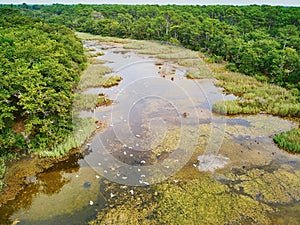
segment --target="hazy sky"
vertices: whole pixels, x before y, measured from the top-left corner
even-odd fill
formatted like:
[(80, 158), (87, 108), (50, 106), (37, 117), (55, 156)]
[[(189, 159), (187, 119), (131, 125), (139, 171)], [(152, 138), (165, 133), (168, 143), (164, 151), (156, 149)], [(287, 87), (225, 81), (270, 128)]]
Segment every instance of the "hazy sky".
[(189, 5), (212, 5), (216, 4), (223, 5), (245, 5), (256, 4), (260, 5), (262, 4), (273, 5), (296, 6), (300, 6), (300, 0), (185, 0), (187, 1), (181, 0), (0, 0), (0, 3), (5, 4), (20, 4), (24, 3), (31, 4), (51, 4), (55, 3), (72, 4), (76, 4), (80, 3), (85, 4), (177, 4), (184, 5), (182, 4)]

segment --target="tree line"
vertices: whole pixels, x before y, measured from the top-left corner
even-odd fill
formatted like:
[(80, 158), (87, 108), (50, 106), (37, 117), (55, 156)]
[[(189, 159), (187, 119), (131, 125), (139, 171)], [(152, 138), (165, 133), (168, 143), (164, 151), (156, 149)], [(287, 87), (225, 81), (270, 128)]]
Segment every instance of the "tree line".
[(72, 131), (72, 112), (73, 93), (80, 79), (80, 75), (85, 66), (86, 61), (82, 44), (76, 37), (72, 30), (62, 25), (56, 24), (50, 24), (37, 19), (30, 18), (25, 16), (18, 10), (5, 7), (0, 7), (0, 74), (1, 78), (0, 85), (0, 156), (9, 153), (14, 153), (26, 149), (29, 151), (49, 150), (55, 144), (63, 141), (66, 135)]
[(153, 5), (68, 5), (55, 4), (48, 6), (23, 4), (18, 6), (25, 15), (43, 20), (50, 23), (62, 24), (79, 31), (109, 36), (140, 39), (159, 40), (181, 45), (194, 50), (200, 50), (209, 54), (212, 60), (219, 62), (226, 61), (230, 63), (226, 66), (231, 70), (239, 71), (247, 75), (254, 76), (260, 80), (274, 83), (287, 88), (300, 88), (300, 58), (299, 54), (300, 46), (300, 8), (294, 7), (269, 6), (265, 5), (261, 6), (254, 5), (248, 6), (187, 6), (169, 5), (165, 6)]

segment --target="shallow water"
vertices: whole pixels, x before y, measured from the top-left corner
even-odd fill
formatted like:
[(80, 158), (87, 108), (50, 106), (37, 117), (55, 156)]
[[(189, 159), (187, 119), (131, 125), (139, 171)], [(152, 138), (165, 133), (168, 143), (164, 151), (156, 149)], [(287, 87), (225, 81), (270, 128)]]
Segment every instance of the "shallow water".
[[(121, 45), (107, 43), (99, 44), (94, 41), (87, 41), (85, 45), (102, 51), (106, 54), (98, 58), (107, 61), (106, 65), (113, 69), (113, 74), (119, 75), (124, 78), (119, 85), (108, 89), (102, 88), (91, 88), (85, 91), (86, 95), (104, 93), (114, 102), (111, 106), (98, 108), (92, 112), (83, 112), (82, 116), (93, 116), (108, 122), (109, 126), (105, 131), (94, 136), (90, 143), (91, 149), (77, 155), (65, 162), (61, 163), (37, 176), (37, 182), (30, 183), (15, 200), (0, 208), (0, 223), (8, 223), (17, 219), (23, 224), (83, 224), (95, 217), (97, 212), (106, 209), (114, 199), (124, 198), (137, 192), (141, 195), (149, 193), (149, 185), (158, 183), (174, 176), (183, 177), (201, 177), (211, 173), (215, 179), (231, 187), (240, 177), (231, 178), (232, 170), (241, 171), (258, 167), (262, 170), (272, 172), (280, 169), (286, 171), (300, 171), (300, 157), (283, 152), (273, 144), (271, 136), (277, 132), (290, 129), (294, 124), (289, 121), (280, 118), (267, 115), (261, 115), (226, 117), (213, 114), (211, 108), (214, 102), (225, 99), (235, 99), (232, 95), (224, 96), (219, 89), (215, 87), (212, 79), (194, 80), (189, 80), (184, 77), (186, 69), (171, 62), (164, 62), (159, 66), (156, 59), (145, 55), (139, 55), (133, 51), (124, 51)], [(295, 199), (290, 202), (291, 206), (280, 205), (280, 216), (270, 216), (277, 221), (282, 220), (299, 221), (299, 200)], [(114, 182), (119, 184), (118, 188), (108, 189), (106, 187)], [(290, 207), (294, 209), (288, 214), (282, 213)], [(162, 70), (169, 72), (164, 78), (161, 73)], [(238, 191), (233, 187), (232, 192)]]

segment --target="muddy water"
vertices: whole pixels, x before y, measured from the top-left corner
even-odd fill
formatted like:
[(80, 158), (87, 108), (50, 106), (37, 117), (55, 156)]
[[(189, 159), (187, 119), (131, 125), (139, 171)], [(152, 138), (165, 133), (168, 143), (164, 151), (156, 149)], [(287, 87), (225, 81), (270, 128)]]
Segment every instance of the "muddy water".
[[(61, 163), (37, 176), (15, 200), (0, 208), (0, 224), (9, 224), (13, 221), (20, 221), (19, 224), (83, 224), (94, 218), (98, 212), (116, 207), (117, 203), (136, 193), (140, 196), (157, 193), (150, 186), (166, 179), (188, 179), (211, 176), (216, 182), (226, 185), (234, 193), (250, 197), (265, 204), (274, 206), (281, 213), (269, 214), (272, 222), (284, 224), (284, 221), (299, 221), (299, 197), (300, 157), (283, 152), (273, 144), (271, 136), (275, 133), (289, 129), (296, 124), (280, 118), (267, 115), (225, 117), (213, 114), (210, 109), (215, 101), (235, 98), (235, 96), (224, 96), (211, 79), (189, 80), (184, 77), (186, 69), (168, 61), (163, 61), (131, 51), (124, 50), (121, 45), (89, 41), (84, 44), (106, 54), (100, 57), (114, 71), (111, 75), (120, 75), (123, 79), (119, 85), (108, 89), (98, 88), (90, 88), (84, 92), (90, 94), (105, 93), (113, 102), (112, 106), (98, 108), (92, 112), (82, 112), (82, 116), (96, 117), (101, 121), (105, 120), (109, 125), (105, 131), (96, 135), (91, 141), (85, 152), (76, 155), (65, 162)], [(284, 190), (278, 191), (279, 201), (270, 194), (271, 190), (263, 186), (265, 181), (273, 181), (273, 174), (280, 178)], [(255, 193), (256, 182), (259, 177), (266, 177), (260, 181), (261, 189)], [(289, 184), (282, 176), (289, 176), (294, 183)], [(113, 188), (107, 188), (115, 183), (120, 184)], [(162, 70), (168, 72), (162, 77)]]

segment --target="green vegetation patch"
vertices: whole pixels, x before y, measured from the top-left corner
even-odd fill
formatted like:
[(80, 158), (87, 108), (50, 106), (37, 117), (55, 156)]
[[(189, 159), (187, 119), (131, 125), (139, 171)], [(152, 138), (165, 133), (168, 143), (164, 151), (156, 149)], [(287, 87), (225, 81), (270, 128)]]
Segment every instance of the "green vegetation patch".
[(239, 73), (228, 72), (224, 69), (224, 73), (216, 73), (216, 77), (218, 81), (217, 85), (225, 89), (225, 93), (232, 93), (240, 97), (236, 100), (222, 102), (218, 102), (213, 105), (213, 111), (218, 113), (234, 115), (242, 113), (247, 114), (262, 112), (280, 116), (296, 117), (300, 117), (300, 103), (299, 99), (300, 91), (296, 89), (291, 90), (287, 90), (279, 86), (259, 81), (255, 78), (243, 75)]
[(2, 180), (4, 176), (6, 169), (5, 160), (2, 158), (0, 158), (0, 193), (1, 191), (3, 186), (3, 182)]
[(73, 129), (74, 131), (67, 136), (66, 137), (62, 143), (55, 145), (49, 150), (44, 150), (40, 152), (39, 153), (40, 156), (49, 157), (60, 157), (62, 156), (72, 149), (77, 148), (82, 146), (85, 142), (95, 131), (97, 127), (96, 126), (96, 121), (98, 121), (94, 118), (75, 118), (73, 122), (74, 122), (74, 126)]
[(295, 128), (289, 131), (283, 132), (279, 134), (274, 135), (273, 139), (276, 144), (280, 147), (288, 151), (295, 153), (300, 153), (300, 130), (299, 128)]
[[(97, 219), (89, 223), (92, 224), (271, 224), (266, 212), (274, 211), (267, 205), (258, 202), (249, 197), (232, 193), (227, 186), (219, 183), (208, 177), (203, 176), (201, 179), (195, 179), (183, 181), (173, 181), (166, 182), (149, 187), (129, 188), (134, 191), (131, 195), (128, 188), (123, 189), (119, 187), (115, 189), (112, 187), (108, 190), (116, 195), (113, 199), (109, 199), (108, 208), (99, 212)], [(120, 193), (113, 192), (120, 189)]]
[(111, 100), (108, 98), (103, 94), (96, 95), (94, 94), (76, 94), (75, 97), (73, 105), (73, 110), (77, 112), (81, 111), (82, 110), (92, 110), (96, 108), (94, 107), (104, 106), (102, 105), (107, 105), (111, 104)]
[(112, 70), (108, 67), (104, 66), (100, 64), (92, 64), (87, 67), (87, 68), (83, 73), (80, 81), (78, 87), (79, 90), (83, 90), (92, 87), (99, 87), (103, 85), (106, 81), (107, 77), (104, 77), (104, 75), (112, 72)]
[(237, 191), (249, 195), (254, 199), (267, 203), (275, 203), (284, 204), (293, 202), (295, 200), (300, 199), (300, 180), (299, 173), (290, 172), (283, 169), (279, 169), (272, 172), (268, 172), (262, 169), (255, 169), (248, 170), (243, 173), (232, 173), (228, 176), (233, 183), (233, 188)]

